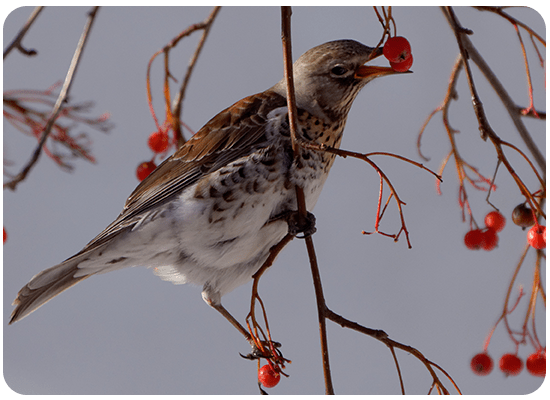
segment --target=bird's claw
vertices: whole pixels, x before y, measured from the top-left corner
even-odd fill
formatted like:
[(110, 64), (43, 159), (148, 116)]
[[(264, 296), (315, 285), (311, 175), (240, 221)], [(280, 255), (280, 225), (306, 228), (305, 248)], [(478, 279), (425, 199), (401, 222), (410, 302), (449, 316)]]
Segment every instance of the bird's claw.
[[(239, 353), (240, 357), (250, 360), (256, 360), (261, 358), (270, 359), (274, 357), (273, 353), (271, 351), (265, 352), (261, 350), (254, 344), (252, 344), (252, 350), (249, 354), (245, 355)], [(267, 348), (271, 350), (271, 345), (275, 350), (281, 347), (281, 343), (272, 341), (270, 346), (269, 342), (261, 342)], [(279, 356), (283, 356), (282, 355), (279, 350), (276, 350)]]
[[(316, 232), (316, 226), (315, 228), (316, 218), (312, 213), (308, 212), (305, 217), (298, 213), (298, 211), (291, 211), (284, 217), (288, 224), (288, 232), (289, 234), (298, 238), (306, 238), (312, 235)], [(303, 234), (302, 236), (298, 236), (299, 232)]]

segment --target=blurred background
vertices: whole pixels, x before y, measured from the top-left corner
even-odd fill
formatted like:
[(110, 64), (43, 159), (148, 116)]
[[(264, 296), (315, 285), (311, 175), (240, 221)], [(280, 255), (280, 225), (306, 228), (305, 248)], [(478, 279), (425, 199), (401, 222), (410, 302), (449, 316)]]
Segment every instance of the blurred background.
[[(94, 101), (90, 117), (109, 112), (114, 127), (107, 135), (79, 125), (90, 137), (97, 164), (76, 160), (72, 174), (63, 171), (45, 155), (15, 191), (3, 190), (3, 225), (9, 237), (3, 246), (4, 374), (6, 392), (34, 394), (258, 394), (255, 363), (240, 358), (251, 349), (238, 332), (203, 302), (198, 287), (176, 286), (160, 280), (145, 268), (134, 268), (96, 276), (67, 291), (21, 322), (7, 326), (16, 293), (33, 275), (75, 254), (116, 217), (137, 183), (136, 165), (153, 157), (146, 140), (155, 127), (146, 99), (146, 69), (149, 58), (189, 25), (205, 20), (211, 8), (195, 7), (108, 7), (100, 9), (71, 90), (71, 102)], [(475, 376), (469, 367), (472, 356), (483, 349), (484, 340), (502, 312), (509, 282), (525, 245), (525, 233), (509, 219), (512, 209), (524, 199), (506, 170), (500, 167), (491, 201), (508, 219), (497, 249), (489, 252), (466, 250), (462, 240), (470, 225), (462, 221), (455, 166), (451, 161), (443, 174), (442, 195), (437, 195), (433, 175), (396, 159), (381, 156), (372, 159), (385, 171), (402, 199), (413, 249), (408, 249), (404, 234), (397, 243), (381, 235), (362, 236), (361, 231), (374, 231), (380, 177), (366, 163), (352, 159), (337, 159), (315, 210), (318, 230), (314, 237), (327, 304), (333, 311), (369, 327), (386, 331), (393, 339), (414, 347), (451, 374), (464, 394), (526, 394), (537, 390), (544, 380), (524, 372), (508, 378), (497, 367), (488, 377)], [(398, 33), (409, 39), (414, 57), (413, 74), (385, 77), (370, 83), (358, 97), (349, 115), (342, 148), (360, 152), (387, 151), (421, 161), (416, 148), (417, 135), (427, 116), (442, 102), (458, 49), (454, 36), (438, 7), (396, 7), (393, 11)], [(279, 7), (222, 7), (190, 81), (183, 108), (182, 120), (196, 131), (217, 113), (245, 96), (267, 89), (283, 77)], [(294, 239), (259, 283), (260, 294), (267, 308), (273, 339), (282, 343), (283, 355), (292, 360), (278, 386), (267, 390), (270, 394), (324, 394), (316, 306), (304, 242)], [(39, 53), (31, 59), (14, 50), (4, 61), (3, 90), (26, 89), (44, 90), (64, 78), (90, 8), (78, 7), (46, 7), (22, 42)], [(391, 352), (378, 341), (327, 322), (331, 366), (336, 394), (400, 394), (400, 386)], [(458, 6), (455, 10), (462, 25), (473, 30), (472, 40), (519, 106), (529, 106), (525, 67), (516, 32), (509, 23), (495, 15)], [(374, 47), (383, 33), (372, 7), (294, 7), (292, 19), (293, 56), (329, 40), (351, 38)], [(497, 163), (493, 145), (480, 139), (465, 77), (462, 73), (449, 116), (463, 157), (487, 177), (492, 177)], [(490, 123), (499, 136), (526, 151), (505, 110), (476, 67), (472, 71)], [(4, 120), (3, 143), (4, 172), (16, 174), (28, 160), (37, 141), (18, 132)], [(438, 113), (424, 132), (421, 149), (430, 159), (426, 166), (436, 171), (451, 148)], [(396, 350), (408, 394), (426, 394), (432, 379), (423, 365), (412, 355)], [(519, 331), (525, 317), (535, 264), (535, 251), (529, 251), (511, 296), (515, 300), (522, 284), (526, 293), (510, 318), (511, 328)], [(545, 75), (527, 34), (523, 33), (531, 68), (536, 109), (546, 111)], [(201, 32), (181, 41), (170, 57), (170, 73), (181, 82)], [(4, 12), (3, 45), (5, 49), (32, 12), (31, 6)], [(224, 305), (242, 322), (248, 312), (251, 286), (247, 284), (224, 297)], [(496, 364), (502, 354), (516, 351), (502, 323), (496, 330), (488, 350)], [(152, 65), (153, 102), (159, 119), (163, 120), (162, 59)], [(536, 10), (527, 8), (508, 11), (545, 37), (545, 22)], [(474, 217), (480, 223), (491, 208), (485, 201), (486, 193), (467, 186)], [(538, 189), (536, 178), (523, 159), (507, 149), (513, 167), (533, 192)], [(380, 224), (383, 232), (396, 233), (401, 226), (394, 200)], [(545, 152), (545, 122), (523, 118), (538, 145)], [(539, 300), (536, 316), (538, 337), (545, 346), (545, 308)], [(520, 347), (519, 356), (525, 360), (534, 350), (530, 344)], [(441, 379), (453, 393), (452, 385), (440, 374)]]

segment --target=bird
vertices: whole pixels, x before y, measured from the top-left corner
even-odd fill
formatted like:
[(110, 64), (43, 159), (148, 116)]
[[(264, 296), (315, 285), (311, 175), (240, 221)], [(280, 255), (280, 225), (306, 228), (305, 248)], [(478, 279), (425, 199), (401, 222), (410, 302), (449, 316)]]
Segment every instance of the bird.
[[(79, 252), (59, 264), (38, 273), (18, 292), (9, 324), (19, 321), (67, 289), (92, 276), (128, 267), (143, 266), (151, 268), (161, 279), (178, 284), (188, 283), (201, 286), (204, 301), (222, 314), (246, 336), (246, 332), (222, 305), (221, 298), (237, 287), (249, 282), (268, 257), (271, 249), (291, 231), (295, 235), (289, 216), (297, 210), (295, 186), (303, 188), (307, 211), (313, 210), (336, 156), (332, 153), (298, 147), (299, 157), (294, 154), (289, 125), (286, 83), (283, 79), (269, 89), (244, 98), (216, 115), (137, 186), (128, 198), (120, 215)], [(383, 53), (380, 47), (373, 48), (351, 39), (329, 41), (307, 51), (293, 64), (298, 130), (297, 134), (300, 139), (335, 148), (339, 147), (349, 111), (360, 89), (377, 77), (399, 73), (388, 67), (364, 64)]]

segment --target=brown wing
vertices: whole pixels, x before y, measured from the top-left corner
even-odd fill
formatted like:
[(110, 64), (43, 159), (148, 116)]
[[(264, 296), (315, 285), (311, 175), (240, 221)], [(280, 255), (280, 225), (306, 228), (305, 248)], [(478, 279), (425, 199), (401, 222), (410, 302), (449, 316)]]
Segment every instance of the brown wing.
[(213, 118), (169, 158), (161, 164), (143, 181), (139, 184), (127, 200), (123, 210), (117, 219), (87, 245), (80, 254), (96, 248), (120, 233), (133, 227), (145, 212), (170, 200), (204, 176), (266, 145), (265, 129), (268, 113), (275, 108), (286, 106), (286, 98), (268, 90), (245, 98), (219, 113)]

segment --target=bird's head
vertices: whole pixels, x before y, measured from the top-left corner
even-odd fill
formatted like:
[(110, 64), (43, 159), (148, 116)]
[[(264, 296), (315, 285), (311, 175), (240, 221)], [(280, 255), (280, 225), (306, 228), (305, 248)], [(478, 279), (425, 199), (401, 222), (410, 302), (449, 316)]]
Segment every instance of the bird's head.
[[(375, 49), (364, 45), (354, 40), (338, 40), (325, 43), (308, 50), (294, 63), (293, 70), (297, 107), (330, 121), (334, 121), (345, 117), (358, 93), (365, 85), (376, 77), (398, 73), (391, 68), (387, 67), (365, 65), (365, 63), (381, 55), (382, 48)], [(284, 78), (272, 88), (281, 95), (286, 96), (286, 84)]]

